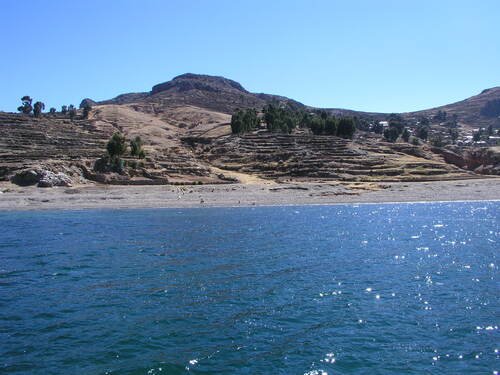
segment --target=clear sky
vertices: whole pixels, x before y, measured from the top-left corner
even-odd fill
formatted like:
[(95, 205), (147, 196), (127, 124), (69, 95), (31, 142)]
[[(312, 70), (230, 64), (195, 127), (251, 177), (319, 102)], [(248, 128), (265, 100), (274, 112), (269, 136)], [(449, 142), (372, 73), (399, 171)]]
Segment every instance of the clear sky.
[(121, 93), (147, 91), (154, 85), (186, 72), (224, 76), (238, 81), (249, 91), (283, 95), (316, 107), (337, 107), (368, 111), (399, 112), (429, 108), (460, 100), (500, 84), (500, 0), (494, 0), (301, 0), (84, 0), (0, 0), (0, 110), (15, 111), (23, 94), (60, 109), (61, 104), (79, 104), (82, 98), (89, 97), (95, 100), (109, 99)]

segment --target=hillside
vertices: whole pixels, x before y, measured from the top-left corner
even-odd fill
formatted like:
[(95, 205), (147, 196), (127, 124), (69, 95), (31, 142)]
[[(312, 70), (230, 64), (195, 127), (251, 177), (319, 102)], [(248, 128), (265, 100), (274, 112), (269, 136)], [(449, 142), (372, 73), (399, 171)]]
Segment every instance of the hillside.
[[(100, 102), (84, 99), (93, 106), (88, 118), (84, 119), (80, 110), (73, 122), (63, 113), (45, 114), (40, 118), (22, 114), (0, 113), (0, 179), (22, 181), (19, 176), (28, 171), (36, 171), (40, 175), (47, 171), (67, 174), (75, 184), (92, 181), (111, 184), (176, 184), (245, 182), (324, 181), (376, 182), (399, 181), (421, 181), (472, 178), (479, 176), (469, 171), (475, 168), (482, 173), (492, 173), (498, 169), (496, 153), (489, 153), (484, 163), (482, 153), (462, 155), (460, 150), (438, 150), (426, 145), (414, 146), (407, 143), (387, 143), (372, 133), (359, 132), (353, 141), (332, 136), (314, 135), (304, 130), (296, 130), (291, 135), (271, 133), (263, 130), (241, 136), (231, 135), (230, 122), (232, 113), (238, 108), (261, 108), (269, 103), (292, 109), (319, 110), (281, 96), (250, 93), (238, 83), (226, 78), (203, 75), (185, 74), (166, 82), (154, 86), (150, 92), (124, 94), (112, 99)], [(440, 110), (446, 110), (450, 115), (457, 114), (460, 126), (471, 127), (494, 123), (498, 120), (481, 112), (486, 104), (500, 98), (500, 88), (494, 88), (460, 102), (429, 110), (402, 114), (406, 118), (432, 116)], [(103, 167), (103, 158), (106, 154), (106, 143), (114, 132), (122, 132), (129, 140), (140, 135), (147, 155), (145, 159), (124, 157), (124, 169), (119, 174)], [(385, 119), (388, 114), (372, 114), (340, 109), (325, 109), (338, 115)]]
[[(228, 78), (188, 73), (176, 77), (170, 81), (153, 86), (150, 92), (122, 94), (112, 99), (95, 103), (99, 105), (106, 104), (136, 104), (136, 108), (140, 108), (144, 111), (159, 113), (166, 108), (181, 105), (191, 105), (229, 114), (233, 113), (236, 108), (255, 108), (260, 109), (267, 104), (271, 103), (299, 109), (320, 110), (325, 110), (337, 116), (348, 116), (371, 117), (381, 120), (385, 119), (391, 114), (366, 112), (337, 108), (316, 108), (308, 106), (289, 98), (261, 93), (250, 93), (238, 83)], [(455, 103), (434, 108), (399, 114), (408, 119), (417, 119), (423, 116), (432, 118), (440, 111), (446, 111), (449, 118), (456, 114), (459, 125), (469, 127), (486, 127), (490, 125), (500, 128), (500, 103), (500, 86), (484, 90), (479, 94)], [(480, 113), (488, 103), (495, 104), (497, 115), (487, 115)]]
[[(500, 129), (500, 87), (493, 87), (495, 88), (485, 89), (479, 94), (458, 102), (430, 109), (406, 113), (402, 115), (407, 118), (417, 118), (421, 116), (433, 117), (440, 111), (445, 111), (449, 117), (456, 115), (458, 120), (459, 125), (477, 128), (482, 127), (486, 128), (490, 125)], [(494, 107), (495, 111), (487, 115), (484, 110), (487, 105)]]

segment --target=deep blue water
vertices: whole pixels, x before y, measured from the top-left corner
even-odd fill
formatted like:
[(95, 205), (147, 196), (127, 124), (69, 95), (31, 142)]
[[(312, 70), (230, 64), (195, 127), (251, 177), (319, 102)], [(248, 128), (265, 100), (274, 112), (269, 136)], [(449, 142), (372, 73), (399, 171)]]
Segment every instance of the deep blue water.
[(449, 203), (186, 209), (19, 212), (0, 212), (0, 374), (345, 374), (491, 374), (500, 369), (500, 305), (499, 298), (500, 202)]

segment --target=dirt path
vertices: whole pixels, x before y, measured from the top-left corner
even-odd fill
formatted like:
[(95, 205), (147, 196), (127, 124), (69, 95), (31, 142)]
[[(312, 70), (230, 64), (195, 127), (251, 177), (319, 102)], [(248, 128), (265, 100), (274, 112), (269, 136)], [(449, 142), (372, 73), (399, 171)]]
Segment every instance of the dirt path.
[(235, 178), (243, 184), (276, 184), (276, 182), (269, 180), (263, 179), (253, 175), (237, 172), (222, 169), (211, 166), (210, 167), (214, 173), (221, 173), (228, 177)]

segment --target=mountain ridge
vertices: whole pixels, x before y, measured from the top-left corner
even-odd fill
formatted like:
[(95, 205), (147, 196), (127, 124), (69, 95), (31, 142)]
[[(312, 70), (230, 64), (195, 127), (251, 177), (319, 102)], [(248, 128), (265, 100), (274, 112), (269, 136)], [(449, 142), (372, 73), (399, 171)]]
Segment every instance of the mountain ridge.
[[(186, 73), (165, 82), (154, 85), (149, 92), (124, 93), (111, 99), (96, 102), (87, 98), (81, 102), (87, 101), (94, 105), (106, 105), (111, 104), (120, 105), (136, 103), (148, 103), (157, 107), (177, 105), (193, 105), (230, 114), (239, 108), (253, 108), (260, 109), (268, 104), (286, 105), (294, 109), (323, 110), (338, 116), (367, 116), (382, 120), (391, 113), (361, 111), (345, 108), (329, 107), (325, 108), (310, 106), (290, 98), (271, 94), (249, 92), (239, 82), (220, 76), (214, 76), (202, 74)], [(498, 119), (494, 117), (482, 116), (481, 111), (489, 101), (500, 100), (500, 86), (483, 89), (480, 93), (456, 102), (423, 110), (397, 113), (407, 120), (424, 116), (434, 116), (440, 111), (445, 111), (457, 117), (458, 122), (466, 126), (476, 126), (485, 127), (491, 125), (500, 127)]]

